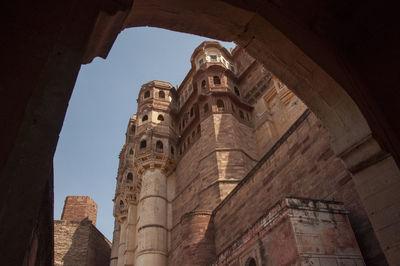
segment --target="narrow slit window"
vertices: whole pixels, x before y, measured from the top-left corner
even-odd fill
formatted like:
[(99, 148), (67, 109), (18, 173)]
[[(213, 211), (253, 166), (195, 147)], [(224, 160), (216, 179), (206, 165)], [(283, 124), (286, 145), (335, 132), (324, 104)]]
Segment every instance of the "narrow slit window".
[(220, 80), (219, 76), (214, 76), (213, 79), (214, 85), (220, 85), (221, 84), (221, 80)]
[(240, 92), (238, 88), (236, 87), (234, 87), (234, 91), (237, 96), (240, 96)]
[(146, 140), (142, 140), (140, 143), (140, 149), (142, 149), (146, 148), (147, 144)]
[(217, 101), (217, 105), (218, 111), (224, 111), (224, 104), (222, 100), (220, 99), (218, 100)]
[(163, 145), (162, 141), (157, 141), (156, 144), (156, 148), (157, 152), (163, 152)]
[(206, 88), (206, 81), (204, 80), (201, 82), (201, 86), (202, 90), (205, 90)]

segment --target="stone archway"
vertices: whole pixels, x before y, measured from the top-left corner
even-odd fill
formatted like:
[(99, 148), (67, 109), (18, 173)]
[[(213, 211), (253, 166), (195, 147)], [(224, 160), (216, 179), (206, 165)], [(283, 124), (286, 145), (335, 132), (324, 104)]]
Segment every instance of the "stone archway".
[[(245, 48), (247, 52), (262, 63), (300, 97), (324, 124), (331, 136), (331, 145), (337, 156), (342, 158), (348, 170), (352, 173), (355, 184), (382, 248), (388, 260), (393, 263), (396, 259), (395, 243), (400, 239), (394, 241), (389, 236), (396, 231), (400, 224), (397, 218), (390, 218), (386, 209), (398, 212), (396, 202), (400, 197), (396, 194), (400, 187), (400, 173), (395, 160), (389, 151), (394, 152), (398, 148), (394, 147), (397, 140), (390, 139), (391, 129), (384, 126), (386, 121), (375, 122), (382, 119), (380, 111), (372, 115), (370, 108), (380, 108), (364, 95), (358, 95), (354, 91), (359, 90), (361, 85), (356, 82), (343, 58), (324, 47), (316, 47), (316, 53), (324, 53), (319, 59), (318, 63), (296, 45), (268, 20), (271, 14), (271, 21), (277, 21), (270, 11), (266, 11), (265, 16), (251, 12), (244, 6), (231, 1), (204, 1), (176, 6), (169, 2), (155, 3), (147, 1), (135, 1), (131, 12), (128, 12), (122, 27), (151, 26), (186, 32), (229, 41), (233, 41)], [(365, 96), (353, 100), (349, 94), (354, 97)]]
[[(345, 17), (348, 12), (367, 17), (372, 13), (362, 26), (374, 30), (370, 35), (374, 37), (390, 32), (391, 26), (390, 6), (379, 9), (372, 3), (355, 5), (339, 3), (328, 8), (312, 0), (301, 6), (285, 1), (187, 1), (176, 0), (160, 1), (135, 0), (132, 7), (131, 0), (97, 1), (86, 0), (76, 4), (67, 0), (55, 6), (46, 2), (19, 6), (11, 4), (9, 33), (5, 48), (8, 53), (4, 64), (9, 66), (3, 87), (10, 91), (2, 98), (1, 105), (5, 109), (4, 124), (10, 124), (2, 141), (4, 149), (1, 159), (1, 228), (8, 228), (1, 235), (1, 243), (9, 243), (2, 253), (5, 263), (32, 259), (33, 242), (42, 244), (52, 237), (50, 232), (43, 231), (51, 216), (52, 159), (72, 88), (81, 63), (87, 63), (97, 56), (106, 56), (119, 32), (124, 28), (138, 26), (152, 26), (201, 35), (226, 41), (235, 41), (261, 62), (299, 96), (321, 120), (331, 134), (333, 150), (341, 157), (352, 174), (356, 185), (382, 248), (389, 262), (394, 263), (398, 255), (399, 239), (392, 236), (399, 228), (397, 199), (400, 181), (399, 171), (395, 161), (399, 162), (399, 128), (395, 115), (400, 108), (395, 102), (400, 99), (396, 94), (396, 67), (384, 69), (366, 67), (361, 58), (368, 55), (372, 58), (371, 63), (393, 66), (393, 62), (400, 62), (393, 49), (375, 49), (380, 46), (364, 36), (351, 37), (346, 29), (355, 30), (361, 28), (355, 20), (344, 26), (338, 22), (340, 17)], [(37, 253), (40, 259), (51, 253), (51, 245), (47, 244)], [(380, 32), (374, 28), (375, 19), (388, 28)], [(358, 49), (354, 42), (361, 39), (367, 44)], [(342, 50), (346, 45), (351, 46), (353, 54)], [(381, 84), (385, 85), (381, 91), (374, 90)], [(311, 29), (304, 27), (309, 20), (312, 25)], [(21, 48), (20, 44), (26, 42), (27, 46)], [(18, 93), (13, 92), (12, 88), (17, 88)], [(315, 13), (310, 17), (310, 9)], [(333, 34), (336, 29), (341, 34)]]

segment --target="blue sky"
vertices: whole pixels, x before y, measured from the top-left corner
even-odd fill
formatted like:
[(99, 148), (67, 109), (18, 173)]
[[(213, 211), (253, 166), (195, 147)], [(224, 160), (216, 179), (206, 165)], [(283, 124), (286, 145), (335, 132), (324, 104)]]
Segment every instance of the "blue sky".
[[(65, 198), (69, 195), (82, 195), (92, 197), (98, 205), (97, 227), (110, 241), (112, 240), (113, 222), (112, 210), (118, 164), (118, 156), (125, 139), (124, 135), (130, 115), (136, 113), (137, 104), (136, 100), (141, 85), (155, 79), (169, 82), (175, 86), (180, 84), (190, 69), (190, 57), (195, 48), (203, 41), (211, 39), (154, 28), (142, 27), (124, 30), (117, 39), (106, 60), (97, 57), (92, 63), (82, 66), (71, 98), (54, 159), (55, 184), (54, 219), (60, 219)], [(233, 43), (221, 43), (228, 49), (235, 47)]]

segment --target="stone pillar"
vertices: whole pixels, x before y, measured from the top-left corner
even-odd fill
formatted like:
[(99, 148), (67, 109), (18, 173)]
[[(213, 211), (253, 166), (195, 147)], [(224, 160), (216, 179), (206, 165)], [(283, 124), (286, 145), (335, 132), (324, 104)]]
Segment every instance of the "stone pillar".
[(128, 208), (128, 213), (126, 237), (126, 244), (125, 261), (125, 265), (134, 265), (135, 263), (136, 240), (136, 236), (137, 212), (137, 205), (135, 204), (130, 204)]
[(116, 218), (114, 224), (113, 239), (111, 254), (110, 262), (110, 266), (117, 266), (118, 260), (119, 241), (120, 237), (120, 225)]
[(142, 176), (142, 184), (139, 201), (138, 214), (139, 218), (137, 235), (138, 249), (136, 263), (137, 266), (167, 266), (167, 210), (167, 188), (166, 177), (159, 168), (152, 169), (146, 170)]
[(124, 266), (125, 262), (124, 264), (125, 257), (124, 259), (126, 248), (126, 234), (128, 221), (125, 217), (121, 224), (120, 235), (118, 251), (118, 261), (117, 266)]

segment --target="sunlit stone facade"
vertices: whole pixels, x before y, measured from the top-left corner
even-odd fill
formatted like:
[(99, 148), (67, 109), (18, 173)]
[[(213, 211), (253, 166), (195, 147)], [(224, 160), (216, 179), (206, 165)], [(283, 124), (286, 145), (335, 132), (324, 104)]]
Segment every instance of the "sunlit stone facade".
[[(137, 113), (130, 118), (126, 133), (126, 142), (121, 151), (114, 205), (115, 226), (110, 266), (137, 265), (144, 266), (189, 265), (278, 265), (285, 264), (324, 265), (328, 263), (363, 265), (363, 259), (355, 237), (362, 238), (363, 232), (354, 235), (351, 227), (367, 228), (359, 221), (366, 216), (349, 174), (330, 148), (328, 134), (318, 120), (296, 96), (269, 71), (238, 47), (229, 52), (217, 42), (203, 42), (194, 52), (191, 58), (191, 69), (179, 87), (175, 88), (169, 83), (155, 80), (144, 84), (139, 92)], [(351, 220), (347, 217), (348, 211), (357, 211)], [(280, 245), (280, 253), (273, 248)], [(345, 240), (334, 242), (338, 237)], [(343, 206), (335, 200), (345, 202)]]

